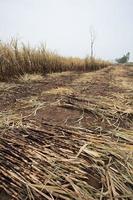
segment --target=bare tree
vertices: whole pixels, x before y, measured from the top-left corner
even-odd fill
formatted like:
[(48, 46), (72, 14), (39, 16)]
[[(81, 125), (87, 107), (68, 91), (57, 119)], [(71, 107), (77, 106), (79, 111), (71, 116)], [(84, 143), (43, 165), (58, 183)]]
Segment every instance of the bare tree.
[(93, 59), (94, 55), (94, 44), (96, 37), (95, 32), (93, 27), (91, 25), (90, 30), (90, 47), (91, 55), (91, 59)]

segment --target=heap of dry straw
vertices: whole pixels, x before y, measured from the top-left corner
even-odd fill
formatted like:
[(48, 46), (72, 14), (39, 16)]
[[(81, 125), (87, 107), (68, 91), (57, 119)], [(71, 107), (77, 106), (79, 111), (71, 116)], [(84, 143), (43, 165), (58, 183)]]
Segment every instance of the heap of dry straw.
[(132, 191), (133, 187), (133, 161), (132, 150), (133, 138), (127, 139), (120, 136), (125, 134), (120, 132), (118, 137), (114, 137), (107, 131), (103, 132), (102, 134), (97, 131), (91, 130), (85, 130), (78, 128), (63, 126), (59, 126), (47, 123), (43, 123), (43, 125), (40, 129), (33, 124), (28, 127), (16, 128), (5, 130), (0, 135), (0, 188), (1, 193), (0, 198), (2, 200), (2, 196), (6, 197), (3, 199), (13, 199), (20, 200), (25, 199), (36, 200), (43, 199), (52, 200), (56, 199), (61, 200), (96, 200), (109, 199), (114, 200), (123, 199), (133, 200), (133, 195)]

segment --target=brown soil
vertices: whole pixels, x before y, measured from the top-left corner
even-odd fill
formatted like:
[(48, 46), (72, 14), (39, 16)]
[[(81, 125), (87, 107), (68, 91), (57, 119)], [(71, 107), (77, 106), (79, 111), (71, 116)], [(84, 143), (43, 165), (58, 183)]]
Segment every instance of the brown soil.
[[(128, 88), (128, 83), (132, 84), (132, 68), (127, 67), (109, 67), (96, 72), (77, 74), (79, 73), (71, 73), (63, 75), (49, 76), (45, 77), (44, 81), (31, 83), (16, 83), (14, 87), (10, 89), (4, 91), (4, 89), (0, 91), (0, 108), (1, 112), (6, 112), (7, 114), (9, 110), (16, 114), (21, 114), (23, 117), (23, 123), (27, 123), (31, 120), (36, 122), (40, 124), (44, 121), (48, 121), (52, 123), (63, 125), (72, 125), (77, 126), (79, 125), (87, 128), (91, 126), (101, 126), (104, 128), (107, 124), (98, 117), (92, 112), (85, 112), (81, 109), (68, 108), (68, 106), (62, 106), (63, 102), (70, 103), (71, 100), (73, 104), (78, 104), (78, 107), (84, 105), (92, 104), (94, 105), (98, 103), (102, 106), (102, 102), (110, 105), (124, 106), (129, 100), (131, 104), (132, 98), (132, 87)], [(68, 91), (65, 92), (66, 87)], [(126, 87), (123, 85), (126, 84)], [(40, 108), (40, 104), (42, 104)]]

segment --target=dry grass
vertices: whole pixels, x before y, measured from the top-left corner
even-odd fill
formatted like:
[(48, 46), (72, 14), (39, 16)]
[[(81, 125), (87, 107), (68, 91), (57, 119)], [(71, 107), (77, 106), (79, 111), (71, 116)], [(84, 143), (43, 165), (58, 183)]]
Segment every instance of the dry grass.
[[(23, 122), (23, 121), (27, 119), (31, 116), (35, 116), (39, 110), (45, 107), (45, 102), (41, 102), (38, 98), (37, 96), (32, 96), (22, 99), (18, 99), (14, 104), (14, 105), (13, 109), (8, 110), (1, 112), (0, 113), (0, 128), (4, 129), (5, 128), (22, 127), (24, 125)], [(25, 111), (27, 111), (26, 113), (25, 115)]]
[[(85, 89), (91, 86), (90, 82), (94, 81), (92, 85), (97, 81), (96, 88), (101, 89), (100, 83), (109, 85), (111, 80), (118, 87), (121, 80), (116, 80), (117, 84), (114, 82), (116, 73), (113, 67), (109, 78), (107, 69), (100, 70), (95, 73), (83, 73), (80, 78), (74, 81), (71, 86), (67, 84), (63, 87), (58, 87), (41, 93), (37, 87), (37, 94), (27, 92), (24, 96), (20, 94), (17, 99), (0, 114), (0, 200), (83, 200), (133, 200), (133, 138), (133, 112), (132, 95), (130, 86), (125, 89), (125, 85), (129, 80), (124, 79), (125, 83), (121, 85), (124, 92), (119, 93), (120, 90), (110, 90), (110, 96), (105, 96), (105, 90), (103, 96), (100, 96), (106, 86), (96, 96), (93, 90), (88, 95)], [(0, 51), (2, 60), (0, 64), (1, 78), (8, 80), (10, 76), (15, 78), (18, 77), (22, 84), (28, 86), (26, 83), (43, 80), (41, 74), (58, 71), (60, 65), (60, 71), (67, 70), (82, 69), (84, 61), (79, 60), (75, 60), (75, 66), (69, 66), (71, 59), (58, 57), (58, 61), (53, 57), (44, 59), (44, 51), (39, 54), (39, 50), (19, 49), (10, 46), (6, 47), (2, 55), (3, 46)], [(78, 119), (76, 124), (66, 125), (68, 123), (54, 123), (54, 119), (51, 123), (45, 121), (48, 109), (50, 109), (50, 118), (56, 119), (59, 112), (52, 112), (52, 110), (61, 109), (62, 113), (64, 107), (64, 114), (69, 109), (74, 110), (79, 111)], [(0, 88), (1, 98), (5, 88), (7, 97), (9, 92), (16, 85), (3, 82)], [(95, 118), (92, 125), (86, 126), (83, 125), (85, 115), (91, 116), (91, 119)], [(66, 77), (70, 72), (62, 72), (61, 75)], [(83, 70), (97, 70), (96, 65), (91, 68)], [(121, 76), (125, 70), (120, 70)], [(52, 73), (49, 80), (55, 76)], [(57, 80), (60, 75), (56, 73)], [(43, 66), (47, 67), (43, 72)], [(38, 78), (34, 73), (39, 74)], [(4, 63), (4, 58), (8, 58)], [(32, 83), (32, 88), (36, 85)], [(39, 115), (39, 110), (43, 111)], [(64, 66), (64, 62), (68, 63)], [(63, 64), (59, 65), (60, 61)], [(52, 87), (55, 87), (54, 82)], [(20, 89), (24, 92), (24, 89)]]
[[(2, 176), (2, 189), (14, 199), (37, 199), (35, 200), (44, 199), (51, 200), (55, 199), (68, 200), (91, 200), (108, 199), (112, 200), (115, 199), (132, 200), (133, 196), (132, 192), (133, 174), (133, 153), (132, 144), (133, 140), (129, 141), (125, 139), (119, 139), (119, 146), (118, 141), (119, 136), (113, 141), (111, 134), (101, 134), (94, 132), (91, 130), (84, 131), (79, 128), (57, 126), (53, 124), (44, 123), (43, 129), (40, 129), (34, 125), (26, 128), (15, 128), (0, 135), (0, 150), (1, 148), (0, 156), (1, 162), (0, 169)], [(10, 178), (10, 182), (5, 181)]]
[(34, 74), (34, 73), (43, 75), (49, 73), (59, 72), (70, 71), (93, 71), (107, 66), (111, 63), (100, 60), (94, 60), (96, 59), (91, 60), (88, 58), (84, 59), (76, 58), (67, 58), (46, 50), (46, 48), (42, 45), (38, 48), (31, 48), (24, 45), (20, 45), (16, 40), (12, 40), (9, 44), (0, 43), (0, 80), (5, 80), (7, 81), (25, 74)]
[(12, 111), (12, 110), (8, 110), (10, 111), (0, 112), (0, 128), (2, 129), (6, 128), (5, 129), (10, 127), (14, 127), (14, 126), (18, 127), (22, 126), (22, 115), (21, 115), (17, 113)]
[(23, 74), (25, 75), (21, 75), (19, 78), (19, 81), (25, 83), (26, 83), (29, 82), (27, 83), (32, 82), (38, 82), (43, 80), (45, 78), (40, 74)]
[(57, 77), (57, 78), (62, 76), (66, 77), (64, 76), (69, 76), (73, 74), (74, 76), (73, 72), (69, 71), (65, 71), (67, 72), (59, 72), (61, 73), (57, 72), (59, 73), (54, 73), (48, 74), (50, 76), (48, 77), (55, 78)]
[[(131, 127), (133, 124), (133, 110), (132, 106), (128, 105), (124, 105), (124, 103), (120, 102), (116, 104), (116, 102), (115, 101), (109, 102), (104, 101), (103, 97), (101, 100), (99, 97), (98, 97), (94, 99), (88, 99), (81, 96), (75, 96), (69, 95), (71, 96), (65, 97), (60, 101), (60, 105), (59, 106), (69, 109), (73, 110), (77, 110), (84, 114), (84, 113), (88, 114), (91, 113), (97, 120), (98, 118), (102, 125), (102, 123), (110, 127), (112, 127), (116, 130), (119, 130), (119, 127)], [(85, 118), (83, 117), (85, 116), (81, 115), (81, 119), (77, 120), (80, 122)], [(96, 125), (97, 124), (94, 124), (94, 128)]]
[[(18, 200), (24, 199), (31, 200), (37, 200), (44, 199), (51, 200), (55, 199), (66, 200), (96, 200), (103, 199), (107, 200), (109, 199), (132, 200), (133, 196), (132, 192), (133, 174), (133, 131), (120, 131), (116, 130), (112, 131), (105, 130), (101, 131), (89, 129), (85, 129), (80, 127), (57, 126), (56, 124), (50, 124), (43, 122), (43, 127), (41, 128), (31, 123), (26, 126), (17, 123), (12, 126), (9, 123), (7, 128), (2, 129), (2, 133), (0, 135), (0, 158), (1, 162), (0, 169), (1, 176), (0, 183), (0, 198), (6, 195), (6, 200), (11, 198)], [(94, 111), (90, 105), (88, 105), (90, 111)], [(97, 111), (98, 115), (103, 112), (101, 111)]]
[(0, 82), (0, 92), (3, 92), (8, 91), (16, 87), (16, 84), (12, 83)]
[(83, 73), (80, 77), (75, 80), (74, 79), (74, 84), (82, 84), (80, 83), (85, 84), (90, 83), (93, 79), (94, 74), (92, 73), (94, 72), (91, 72), (87, 73)]
[[(133, 196), (132, 192), (133, 174), (133, 130), (119, 129), (120, 123), (132, 123), (133, 115), (133, 110), (127, 111), (126, 105), (124, 108), (124, 97), (121, 96), (120, 101), (115, 101), (106, 97), (86, 98), (81, 96), (75, 96), (68, 94), (68, 88), (57, 88), (50, 94), (64, 95), (65, 91), (67, 97), (64, 96), (58, 105), (55, 105), (74, 109), (78, 109), (85, 113), (91, 113), (106, 123), (108, 123), (113, 126), (113, 129), (100, 129), (96, 125), (87, 129), (81, 126), (72, 126), (52, 124), (44, 121), (40, 127), (31, 122), (27, 125), (23, 125), (23, 121), (17, 121), (21, 117), (11, 113), (6, 121), (6, 126), (1, 128), (2, 131), (0, 135), (0, 158), (1, 162), (0, 169), (1, 176), (0, 183), (0, 198), (4, 196), (6, 200), (9, 200), (11, 196), (14, 200), (20, 200), (24, 199), (31, 200), (37, 200), (44, 199), (51, 200), (55, 199), (64, 200), (116, 200), (132, 200)], [(35, 109), (40, 109), (40, 106), (44, 106), (44, 103), (41, 104), (37, 97), (28, 97), (30, 98), (20, 100), (18, 104), (21, 105), (21, 109), (31, 107), (35, 114)], [(20, 108), (17, 104), (16, 108)]]
[(70, 95), (74, 93), (74, 90), (71, 88), (63, 87), (60, 87), (53, 89), (43, 92), (42, 95), (46, 94), (50, 94), (51, 96), (51, 94), (56, 95)]
[(104, 68), (99, 71), (100, 70), (93, 72), (95, 71), (91, 72), (86, 73), (88, 72), (86, 72), (81, 74), (79, 78), (75, 80), (74, 79), (74, 84), (80, 84), (78, 85), (83, 84), (87, 84), (93, 81), (95, 81), (95, 77), (97, 76), (99, 80), (101, 78), (102, 79), (103, 78), (102, 74), (103, 76), (102, 72), (103, 74), (106, 69), (109, 70), (110, 70), (111, 66), (107, 67), (109, 68)]
[[(115, 76), (115, 82), (117, 85), (119, 81), (119, 85), (120, 87), (125, 89), (128, 90), (128, 89), (131, 90), (133, 89), (133, 83), (132, 78), (133, 74), (132, 67), (130, 68), (128, 67), (130, 69), (128, 73), (129, 73), (129, 77), (127, 79), (127, 76), (124, 76), (123, 71), (123, 69), (119, 67), (119, 69), (116, 67), (113, 73), (118, 76)], [(124, 66), (126, 67), (128, 66)], [(121, 76), (120, 74), (121, 72)], [(123, 77), (122, 75), (123, 73)]]

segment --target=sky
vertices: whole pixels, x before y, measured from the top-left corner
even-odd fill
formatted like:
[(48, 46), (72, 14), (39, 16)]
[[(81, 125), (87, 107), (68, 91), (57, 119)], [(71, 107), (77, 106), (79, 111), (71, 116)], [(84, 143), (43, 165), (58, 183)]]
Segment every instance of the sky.
[(12, 38), (18, 38), (21, 42), (28, 43), (32, 46), (36, 46), (42, 43), (46, 44), (47, 48), (60, 54), (64, 56), (73, 56), (84, 57), (90, 54), (90, 27), (93, 27), (95, 34), (94, 51), (95, 57), (109, 60), (113, 60), (120, 57), (128, 52), (132, 53), (129, 59), (133, 61), (133, 0), (0, 0), (0, 40), (4, 41), (8, 41)]

